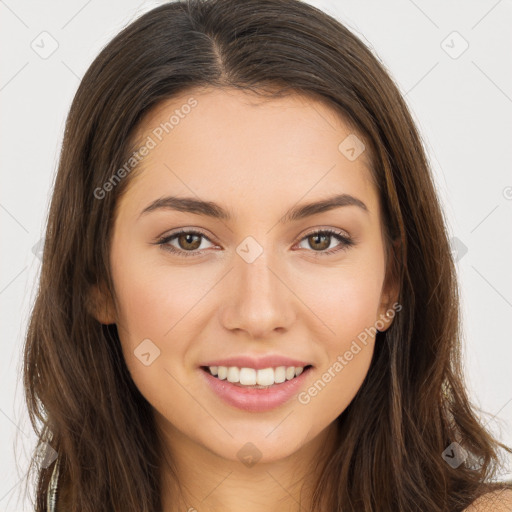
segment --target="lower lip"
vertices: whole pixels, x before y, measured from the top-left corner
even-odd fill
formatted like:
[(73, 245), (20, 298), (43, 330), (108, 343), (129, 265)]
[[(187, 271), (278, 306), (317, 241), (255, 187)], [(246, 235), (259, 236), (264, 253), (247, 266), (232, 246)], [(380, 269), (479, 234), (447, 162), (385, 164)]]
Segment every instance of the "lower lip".
[(238, 386), (225, 380), (221, 380), (213, 376), (206, 370), (200, 369), (208, 384), (215, 393), (227, 403), (237, 408), (252, 412), (263, 412), (281, 406), (297, 394), (299, 389), (312, 368), (311, 366), (303, 371), (300, 375), (288, 381), (268, 387), (264, 389), (251, 388)]

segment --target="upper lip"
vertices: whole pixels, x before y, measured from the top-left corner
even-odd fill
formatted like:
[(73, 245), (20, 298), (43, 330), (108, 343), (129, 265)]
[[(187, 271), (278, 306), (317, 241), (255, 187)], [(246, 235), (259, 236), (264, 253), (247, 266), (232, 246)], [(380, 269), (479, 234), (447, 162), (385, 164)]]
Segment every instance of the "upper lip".
[(243, 355), (222, 359), (218, 359), (206, 362), (199, 366), (219, 366), (232, 367), (262, 369), (272, 367), (278, 367), (282, 366), (289, 367), (304, 367), (310, 365), (310, 363), (287, 357), (278, 355), (252, 356)]

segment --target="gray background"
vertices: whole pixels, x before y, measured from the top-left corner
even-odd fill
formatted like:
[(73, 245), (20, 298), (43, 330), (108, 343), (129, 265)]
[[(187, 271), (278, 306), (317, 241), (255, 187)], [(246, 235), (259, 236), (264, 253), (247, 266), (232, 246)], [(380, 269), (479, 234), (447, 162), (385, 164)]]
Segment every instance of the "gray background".
[[(510, 62), (512, 7), (511, 1), (430, 1), (394, 0), (385, 2), (356, 0), (344, 1), (309, 1), (339, 19), (377, 53), (406, 98), (425, 141), (458, 259), (465, 336), (465, 362), (468, 386), (475, 404), (488, 413), (484, 421), (501, 440), (512, 445), (512, 391), (510, 373), (512, 350), (510, 323), (512, 310), (511, 237), (512, 205), (511, 144), (512, 120), (512, 76)], [(44, 2), (0, 1), (0, 41), (1, 49), (0, 101), (2, 105), (0, 218), (2, 243), (0, 267), (1, 340), (0, 379), (0, 511), (32, 510), (19, 485), (35, 441), (25, 409), (21, 379), (21, 350), (40, 265), (36, 246), (42, 236), (67, 112), (82, 75), (103, 46), (132, 19), (162, 2), (55, 0)]]

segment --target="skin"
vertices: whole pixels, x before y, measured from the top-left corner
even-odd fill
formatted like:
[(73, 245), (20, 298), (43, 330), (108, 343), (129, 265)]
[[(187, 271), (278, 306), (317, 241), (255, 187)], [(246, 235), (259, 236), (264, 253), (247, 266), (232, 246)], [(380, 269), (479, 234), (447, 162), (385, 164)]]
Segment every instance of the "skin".
[(484, 495), (479, 498), (471, 505), (467, 508), (465, 512), (508, 512), (512, 511), (512, 490), (500, 490), (491, 492)]
[[(370, 178), (368, 150), (351, 162), (337, 147), (353, 131), (330, 107), (299, 94), (265, 102), (248, 92), (203, 88), (162, 103), (143, 120), (136, 135), (142, 140), (192, 97), (199, 103), (142, 161), (141, 168), (118, 203), (111, 244), (111, 262), (116, 298), (116, 306), (98, 293), (96, 315), (100, 323), (117, 323), (125, 359), (135, 384), (154, 408), (158, 426), (170, 458), (176, 466), (183, 492), (182, 501), (178, 503), (169, 470), (162, 471), (164, 511), (292, 511), (307, 510), (312, 483), (312, 466), (325, 460), (335, 441), (335, 420), (351, 402), (368, 372), (375, 341), (372, 335), (348, 364), (306, 405), (293, 398), (284, 405), (267, 412), (246, 412), (226, 404), (206, 386), (199, 365), (210, 359), (245, 354), (282, 354), (310, 362), (314, 367), (301, 391), (307, 390), (346, 352), (360, 333), (383, 320), (378, 329), (387, 330), (393, 319), (384, 317), (397, 299), (397, 289), (383, 287), (386, 267), (385, 246), (378, 194)], [(216, 202), (235, 214), (231, 222), (168, 209), (139, 215), (153, 200), (169, 195), (191, 196)], [(341, 207), (282, 225), (277, 222), (290, 207), (320, 200), (335, 193), (349, 193), (367, 204), (368, 213), (355, 206)], [(154, 242), (181, 227), (202, 231), (208, 238), (199, 238), (201, 255), (188, 257), (170, 253)], [(324, 245), (309, 234), (324, 228), (340, 230), (354, 240), (356, 245), (329, 255), (318, 254), (342, 245), (335, 237), (327, 238)], [(247, 263), (235, 250), (248, 235), (254, 238), (264, 251), (253, 263)], [(160, 355), (147, 367), (133, 353), (143, 339), (149, 339), (160, 349)], [(252, 468), (243, 465), (236, 453), (249, 441), (261, 452), (261, 458)], [(177, 238), (167, 243), (185, 252), (191, 246)]]

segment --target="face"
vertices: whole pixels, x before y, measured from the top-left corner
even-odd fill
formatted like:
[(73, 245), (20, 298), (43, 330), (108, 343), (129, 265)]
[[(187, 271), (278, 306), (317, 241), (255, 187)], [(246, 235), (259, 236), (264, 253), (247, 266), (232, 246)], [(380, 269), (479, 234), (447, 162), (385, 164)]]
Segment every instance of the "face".
[[(384, 287), (386, 258), (378, 195), (370, 177), (368, 150), (359, 154), (358, 136), (330, 107), (302, 96), (263, 101), (250, 93), (229, 90), (207, 89), (173, 98), (152, 111), (139, 128), (138, 137), (147, 149), (127, 190), (118, 203), (111, 244), (111, 264), (117, 303), (99, 321), (117, 324), (126, 363), (137, 387), (154, 408), (161, 428), (218, 456), (235, 461), (252, 454), (267, 462), (289, 456), (323, 433), (351, 402), (368, 372), (375, 341), (375, 327), (385, 331), (391, 320), (384, 317), (393, 302)], [(305, 207), (337, 196), (341, 196), (326, 208)]]

